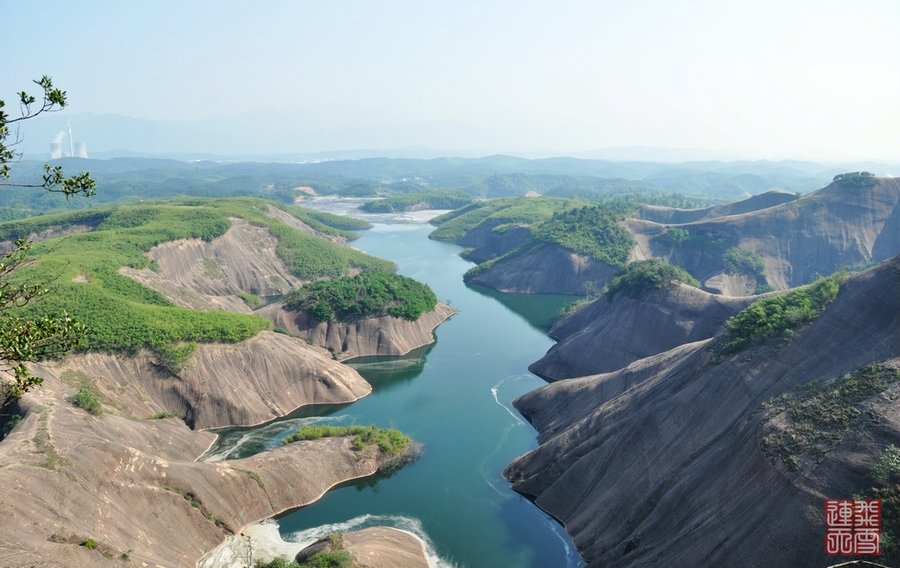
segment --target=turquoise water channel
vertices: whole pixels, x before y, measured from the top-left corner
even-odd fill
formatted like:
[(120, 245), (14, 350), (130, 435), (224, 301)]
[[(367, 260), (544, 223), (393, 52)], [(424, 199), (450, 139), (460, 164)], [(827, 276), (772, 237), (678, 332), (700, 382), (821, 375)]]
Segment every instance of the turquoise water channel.
[(436, 330), (437, 342), (403, 357), (365, 357), (349, 362), (374, 386), (373, 394), (351, 405), (307, 407), (284, 419), (258, 428), (224, 430), (214, 452), (217, 458), (240, 457), (280, 444), (282, 438), (301, 424), (320, 422), (335, 424), (372, 424), (400, 429), (425, 446), (419, 459), (388, 476), (379, 476), (335, 488), (316, 503), (278, 518), (281, 535), (287, 540), (308, 541), (326, 533), (375, 525), (392, 525), (424, 536), (437, 565), (464, 567), (522, 567), (545, 568), (581, 566), (580, 558), (562, 527), (526, 499), (512, 491), (500, 473), (512, 459), (536, 446), (536, 433), (511, 405), (512, 398), (546, 384), (527, 371), (527, 365), (541, 356), (552, 344), (545, 332), (553, 316), (573, 297), (548, 295), (505, 295), (465, 286), (461, 276), (472, 264), (458, 257), (460, 246), (428, 240), (429, 225), (381, 224), (366, 232), (353, 245), (371, 254), (395, 261), (399, 272), (430, 284), (439, 298), (459, 312)]

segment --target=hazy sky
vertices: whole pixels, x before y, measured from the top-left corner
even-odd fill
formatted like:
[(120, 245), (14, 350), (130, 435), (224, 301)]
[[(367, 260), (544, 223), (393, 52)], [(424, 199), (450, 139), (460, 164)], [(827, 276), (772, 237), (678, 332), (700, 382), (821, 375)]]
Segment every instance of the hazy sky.
[(900, 0), (764, 0), (426, 1), (293, 1), (289, 2), (115, 1), (54, 2), (1, 0), (6, 52), (0, 71), (1, 96), (8, 101), (34, 77), (47, 72), (70, 94), (71, 112), (110, 113), (151, 119), (188, 120), (237, 115), (258, 121), (261, 132), (278, 122), (297, 120), (316, 130), (381, 129), (385, 145), (428, 144), (427, 132), (457, 128), (463, 138), (452, 142), (505, 151), (543, 150), (565, 152), (634, 145), (722, 150), (755, 157), (860, 158), (900, 160)]

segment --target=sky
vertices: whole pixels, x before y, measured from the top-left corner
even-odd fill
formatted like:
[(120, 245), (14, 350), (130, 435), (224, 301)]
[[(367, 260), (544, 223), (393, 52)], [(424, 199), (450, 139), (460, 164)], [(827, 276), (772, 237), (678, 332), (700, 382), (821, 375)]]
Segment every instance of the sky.
[[(7, 54), (0, 70), (0, 96), (9, 102), (33, 79), (45, 73), (70, 94), (65, 116), (118, 115), (140, 119), (131, 130), (158, 123), (168, 125), (155, 146), (246, 152), (420, 147), (489, 152), (577, 154), (610, 147), (689, 148), (748, 158), (873, 159), (900, 161), (900, 3), (896, 0), (774, 0), (414, 1), (113, 1), (57, 2), (0, 0)], [(79, 133), (92, 147), (142, 145), (122, 127), (121, 139), (82, 116)]]

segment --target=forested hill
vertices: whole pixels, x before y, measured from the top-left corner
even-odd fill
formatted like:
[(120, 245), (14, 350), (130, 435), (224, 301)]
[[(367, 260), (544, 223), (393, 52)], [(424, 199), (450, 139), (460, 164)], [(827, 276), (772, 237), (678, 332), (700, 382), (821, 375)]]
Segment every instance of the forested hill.
[[(802, 162), (697, 162), (678, 164), (646, 162), (617, 162), (568, 158), (557, 158), (533, 160), (508, 156), (490, 156), (482, 158), (395, 159), (379, 158), (291, 163), (186, 161), (146, 158), (116, 158), (108, 160), (91, 160), (68, 158), (58, 161), (68, 171), (89, 170), (97, 181), (97, 194), (92, 204), (111, 203), (181, 196), (224, 197), (242, 195), (266, 197), (288, 203), (310, 192), (322, 195), (385, 196), (437, 190), (455, 190), (476, 197), (499, 197), (532, 194), (590, 199), (613, 195), (644, 193), (679, 194), (694, 198), (733, 200), (777, 189), (793, 193), (811, 191), (821, 186), (836, 174), (851, 168)], [(43, 192), (0, 192), (0, 218), (8, 219), (58, 208), (59, 202)], [(26, 160), (16, 165), (12, 173), (14, 182), (33, 182), (41, 180), (43, 162)], [(72, 203), (76, 207), (88, 207), (86, 203)]]

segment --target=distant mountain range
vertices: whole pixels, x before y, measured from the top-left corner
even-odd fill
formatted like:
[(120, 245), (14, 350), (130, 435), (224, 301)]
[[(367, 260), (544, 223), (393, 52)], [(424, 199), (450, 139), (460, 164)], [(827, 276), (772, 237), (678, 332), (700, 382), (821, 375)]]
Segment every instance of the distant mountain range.
[[(190, 160), (298, 162), (382, 157), (427, 159), (449, 156), (474, 158), (504, 152), (535, 159), (566, 155), (589, 160), (672, 163), (711, 162), (746, 163), (747, 156), (720, 150), (629, 146), (582, 150), (551, 148), (536, 151), (532, 145), (510, 139), (506, 134), (476, 125), (454, 121), (377, 122), (356, 110), (336, 107), (323, 113), (307, 113), (296, 109), (289, 112), (260, 109), (226, 117), (184, 121), (143, 119), (114, 114), (56, 113), (28, 122), (20, 148), (29, 158), (44, 159), (50, 155), (50, 143), (64, 135), (63, 149), (67, 149), (69, 124), (75, 142), (84, 142), (91, 158), (150, 157)], [(900, 172), (900, 162), (884, 164), (837, 164), (839, 170), (866, 169), (886, 176)], [(811, 173), (808, 168), (821, 169), (821, 164), (790, 161), (781, 163)]]

